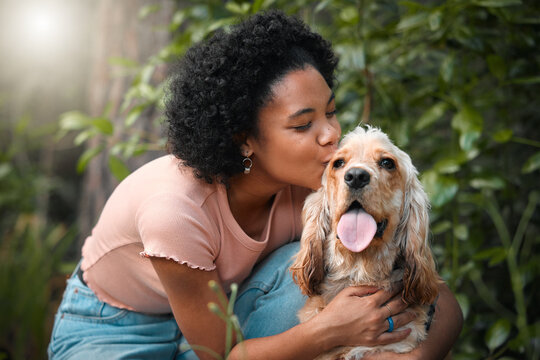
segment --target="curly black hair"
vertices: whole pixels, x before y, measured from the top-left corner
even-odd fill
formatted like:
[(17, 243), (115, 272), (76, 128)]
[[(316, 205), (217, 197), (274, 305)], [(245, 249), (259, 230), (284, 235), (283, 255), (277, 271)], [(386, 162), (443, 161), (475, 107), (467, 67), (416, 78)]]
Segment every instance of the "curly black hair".
[(299, 19), (276, 10), (256, 14), (231, 27), (230, 31), (219, 30), (210, 38), (191, 47), (177, 65), (169, 81), (165, 105), (165, 113), (168, 124), (168, 150), (186, 165), (194, 169), (195, 175), (211, 183), (216, 180), (227, 184), (230, 177), (243, 171), (242, 156), (240, 148), (247, 136), (258, 136), (257, 113), (272, 98), (271, 87), (288, 73), (311, 65), (320, 72), (331, 89), (334, 83), (334, 73), (338, 60), (329, 42), (311, 30)]

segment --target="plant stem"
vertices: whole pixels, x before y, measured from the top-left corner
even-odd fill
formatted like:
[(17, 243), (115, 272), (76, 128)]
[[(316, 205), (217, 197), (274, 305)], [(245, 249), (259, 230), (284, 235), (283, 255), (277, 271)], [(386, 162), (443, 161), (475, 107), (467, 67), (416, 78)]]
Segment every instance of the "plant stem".
[(520, 333), (522, 334), (526, 344), (527, 344), (526, 349), (527, 354), (530, 355), (530, 337), (529, 330), (527, 326), (527, 315), (524, 294), (524, 289), (521, 275), (516, 258), (516, 252), (511, 243), (510, 235), (495, 201), (493, 198), (492, 194), (486, 195), (486, 209), (492, 220), (499, 234), (501, 241), (507, 252), (507, 256), (506, 258), (511, 280), (512, 288), (514, 295), (517, 314), (516, 324)]
[(540, 147), (540, 142), (538, 141), (528, 139), (519, 137), (512, 137), (511, 140), (517, 143), (523, 144), (526, 145), (530, 145), (536, 147)]

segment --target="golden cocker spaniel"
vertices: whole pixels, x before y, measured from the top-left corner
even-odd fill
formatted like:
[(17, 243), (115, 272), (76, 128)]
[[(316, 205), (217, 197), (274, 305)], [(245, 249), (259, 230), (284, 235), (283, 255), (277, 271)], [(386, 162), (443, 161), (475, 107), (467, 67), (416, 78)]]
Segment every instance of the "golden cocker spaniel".
[(321, 188), (306, 199), (303, 211), (304, 229), (301, 240), (301, 247), (291, 267), (294, 280), (309, 298), (299, 313), (300, 322), (305, 322), (319, 312), (343, 289), (349, 286), (368, 285), (389, 290), (399, 281), (403, 281), (402, 299), (409, 305), (408, 311), (414, 311), (418, 314), (417, 318), (406, 326), (412, 328), (411, 334), (402, 342), (376, 347), (341, 347), (322, 355), (317, 359), (360, 359), (366, 353), (379, 351), (408, 352), (426, 337), (427, 311), (438, 295), (438, 286), (441, 281), (436, 271), (433, 257), (428, 240), (429, 219), (428, 215), (429, 203), (410, 158), (407, 154), (394, 145), (382, 131), (376, 128), (359, 126), (344, 138), (324, 173)]

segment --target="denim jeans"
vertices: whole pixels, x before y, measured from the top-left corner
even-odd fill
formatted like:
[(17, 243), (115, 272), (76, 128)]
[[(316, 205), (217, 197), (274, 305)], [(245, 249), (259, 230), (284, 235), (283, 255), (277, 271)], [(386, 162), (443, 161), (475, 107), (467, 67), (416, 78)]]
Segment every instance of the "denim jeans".
[[(192, 350), (181, 351), (179, 346), (186, 341), (172, 315), (149, 315), (114, 307), (100, 301), (90, 289), (80, 281), (76, 275), (77, 269), (68, 281), (62, 302), (57, 312), (48, 351), (49, 359), (175, 359), (189, 360), (198, 358)], [(272, 253), (254, 269), (251, 275), (240, 287), (234, 309), (239, 319), (245, 338), (263, 337), (280, 333), (298, 324), (296, 313), (304, 304), (305, 298), (294, 283), (288, 270), (293, 255), (298, 251), (299, 243), (294, 242), (283, 246)]]

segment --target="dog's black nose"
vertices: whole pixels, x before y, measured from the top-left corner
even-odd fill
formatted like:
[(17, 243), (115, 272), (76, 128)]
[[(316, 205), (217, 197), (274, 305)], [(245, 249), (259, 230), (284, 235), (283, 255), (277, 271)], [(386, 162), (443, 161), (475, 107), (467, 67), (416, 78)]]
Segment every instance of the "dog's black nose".
[(366, 171), (360, 168), (351, 168), (345, 173), (344, 178), (345, 182), (350, 188), (355, 189), (360, 189), (366, 186), (370, 181), (370, 174)]

